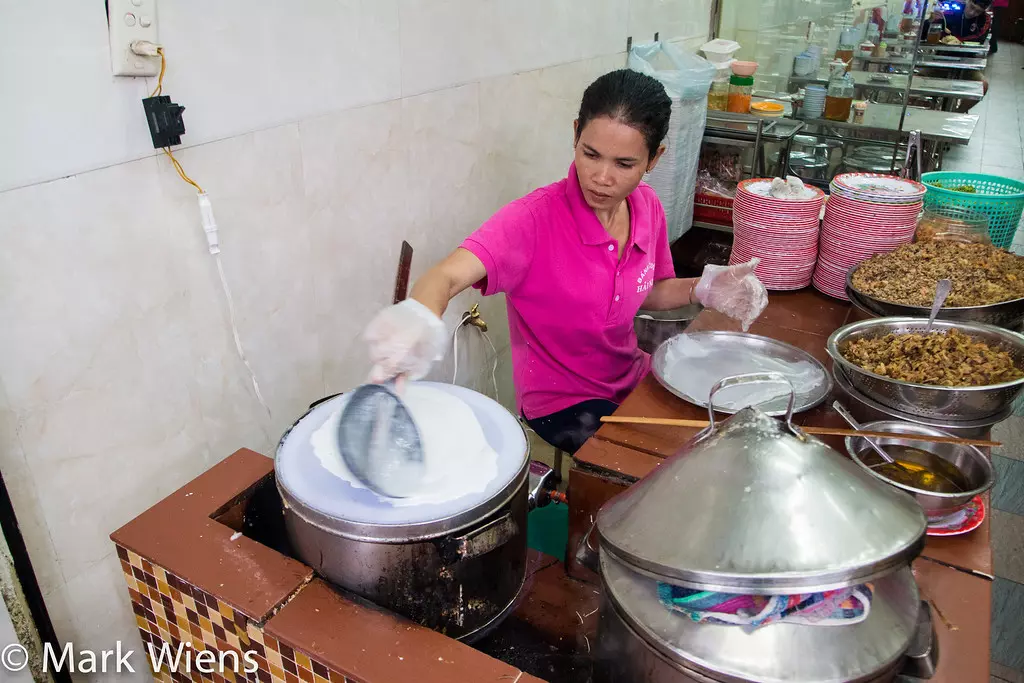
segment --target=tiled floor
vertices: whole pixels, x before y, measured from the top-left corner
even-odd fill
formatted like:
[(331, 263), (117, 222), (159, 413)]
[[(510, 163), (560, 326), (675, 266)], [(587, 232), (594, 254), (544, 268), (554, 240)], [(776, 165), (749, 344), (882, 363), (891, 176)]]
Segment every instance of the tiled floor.
[[(992, 528), (996, 579), (993, 585), (992, 660), (992, 683), (1024, 683), (1024, 416), (1014, 416), (996, 427), (994, 437), (1005, 444), (993, 457), (997, 472), (997, 484), (993, 492)], [(1024, 180), (1024, 69), (1024, 45), (1001, 44), (998, 54), (990, 58), (985, 74), (990, 88), (984, 100), (970, 111), (982, 117), (968, 147), (954, 147), (946, 156), (943, 170), (963, 170), (994, 174)], [(1024, 255), (1024, 230), (1019, 228), (1013, 250)]]

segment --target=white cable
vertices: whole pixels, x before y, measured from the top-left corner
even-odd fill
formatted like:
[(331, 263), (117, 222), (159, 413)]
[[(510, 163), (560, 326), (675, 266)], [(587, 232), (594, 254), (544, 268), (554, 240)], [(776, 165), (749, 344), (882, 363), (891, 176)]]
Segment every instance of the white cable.
[(271, 411), (264, 399), (261, 392), (255, 375), (244, 353), (236, 323), (233, 300), (223, 267), (221, 258), (219, 253), (213, 253), (214, 257), (227, 304), (231, 329), (237, 353), (249, 374), (256, 397), (269, 416), (271, 416)]
[[(465, 313), (457, 325), (453, 334), (453, 374), (452, 385), (457, 383), (458, 364), (459, 360), (458, 355), (458, 332), (471, 318), (471, 314)], [(495, 401), (498, 401), (498, 387), (496, 379), (496, 373), (498, 361), (498, 353), (495, 346), (487, 333), (481, 330), (481, 334), (492, 350), (493, 356), (492, 372), (491, 373)]]
[(218, 229), (210, 200), (206, 192), (200, 192), (198, 196), (198, 200), (201, 222), (208, 244), (209, 253), (214, 256), (218, 273), (227, 304), (229, 316), (229, 321), (237, 354), (248, 372), (256, 397), (261, 405), (266, 411), (268, 416), (272, 416), (271, 410), (262, 395), (255, 375), (243, 350), (237, 327), (233, 299), (220, 256)]
[(490, 346), (494, 355), (494, 358), (492, 368), (492, 381), (494, 389), (494, 397), (495, 401), (499, 401), (498, 394), (498, 388), (496, 378), (496, 372), (498, 361), (498, 353), (492, 341), (491, 341), (487, 332), (480, 331), (484, 338)]
[(462, 326), (466, 324), (471, 317), (469, 313), (464, 313), (462, 318), (456, 327), (453, 333), (453, 358), (454, 366), (452, 384), (456, 384), (458, 368), (458, 333)]

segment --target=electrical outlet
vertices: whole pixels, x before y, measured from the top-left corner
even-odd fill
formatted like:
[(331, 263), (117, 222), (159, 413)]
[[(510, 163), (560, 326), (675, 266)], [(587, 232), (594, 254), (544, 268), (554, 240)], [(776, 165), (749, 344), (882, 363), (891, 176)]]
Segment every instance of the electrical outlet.
[(143, 56), (134, 54), (129, 46), (136, 41), (148, 41), (158, 45), (156, 0), (107, 0), (109, 37), (112, 71), (114, 76), (158, 76), (160, 68), (160, 56)]

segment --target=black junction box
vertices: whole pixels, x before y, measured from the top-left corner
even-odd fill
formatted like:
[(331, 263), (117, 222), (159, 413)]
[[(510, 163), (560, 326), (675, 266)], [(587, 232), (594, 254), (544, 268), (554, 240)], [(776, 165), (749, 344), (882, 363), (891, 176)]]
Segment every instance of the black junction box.
[(185, 107), (172, 102), (169, 96), (159, 96), (142, 99), (154, 147), (154, 148), (162, 148), (181, 144), (181, 136), (186, 132), (182, 116)]

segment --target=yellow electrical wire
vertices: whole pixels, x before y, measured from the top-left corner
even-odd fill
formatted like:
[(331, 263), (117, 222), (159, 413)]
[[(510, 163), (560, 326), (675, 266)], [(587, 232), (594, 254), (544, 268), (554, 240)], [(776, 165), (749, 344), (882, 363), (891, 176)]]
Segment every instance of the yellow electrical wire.
[(166, 66), (166, 60), (164, 51), (162, 47), (158, 47), (157, 50), (161, 60), (161, 66), (158, 78), (158, 82), (156, 87), (150, 95), (150, 97), (162, 94), (162, 82), (164, 77)]
[[(204, 193), (202, 187), (188, 176), (179, 162), (167, 146), (161, 149), (169, 158), (179, 176), (187, 183), (194, 187), (200, 194)], [(158, 47), (157, 51), (161, 59), (161, 66), (156, 87), (151, 94), (150, 97), (158, 95), (162, 93), (162, 83), (166, 69), (166, 59), (163, 47)]]
[(164, 147), (163, 150), (165, 154), (169, 157), (176, 171), (183, 180), (194, 187), (200, 194), (204, 193), (202, 187), (189, 177), (185, 172), (179, 161), (175, 158), (169, 148)]

